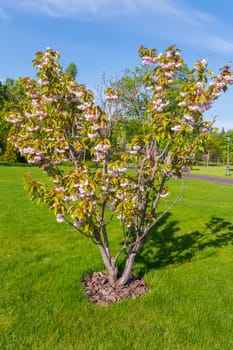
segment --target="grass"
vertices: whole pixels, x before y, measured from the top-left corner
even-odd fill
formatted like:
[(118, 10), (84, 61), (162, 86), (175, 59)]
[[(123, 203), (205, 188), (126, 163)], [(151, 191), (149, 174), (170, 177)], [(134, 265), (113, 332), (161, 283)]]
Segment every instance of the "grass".
[(230, 171), (230, 175), (226, 176), (226, 166), (222, 165), (214, 166), (216, 165), (212, 165), (208, 166), (194, 166), (192, 173), (195, 174), (209, 176), (225, 178), (229, 178), (232, 179), (233, 177), (233, 170), (231, 167)]
[[(88, 303), (81, 285), (81, 280), (88, 272), (102, 270), (103, 266), (95, 246), (65, 225), (56, 223), (53, 216), (46, 208), (37, 206), (29, 201), (22, 187), (22, 177), (27, 167), (8, 167), (1, 165), (0, 170), (0, 310), (0, 349), (5, 350), (130, 350), (158, 349), (163, 350), (229, 350), (233, 348), (233, 281), (232, 248), (233, 236), (232, 189), (228, 186), (185, 179), (182, 197), (177, 204), (148, 238), (137, 260), (135, 271), (143, 273), (150, 291), (147, 295), (134, 300), (125, 301), (106, 307), (102, 307)], [(170, 186), (176, 194), (179, 190), (180, 182), (171, 182)], [(117, 225), (111, 229), (114, 236), (117, 232)], [(36, 174), (38, 170), (34, 167), (29, 170)], [(163, 206), (170, 203), (165, 200)]]

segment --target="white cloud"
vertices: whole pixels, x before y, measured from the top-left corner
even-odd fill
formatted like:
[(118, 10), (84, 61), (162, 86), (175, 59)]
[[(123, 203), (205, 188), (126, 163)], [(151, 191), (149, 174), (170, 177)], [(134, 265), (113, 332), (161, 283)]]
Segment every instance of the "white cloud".
[(171, 16), (193, 23), (198, 24), (210, 18), (209, 14), (191, 9), (184, 6), (179, 6), (175, 5), (173, 0), (20, 0), (22, 1), (14, 0), (1, 0), (1, 3), (7, 5), (7, 7), (12, 7), (32, 12), (43, 13), (50, 16), (63, 17), (68, 17), (86, 14), (94, 15), (100, 17), (105, 16), (109, 16), (111, 17), (116, 15), (131, 14), (144, 14), (143, 12), (153, 13), (155, 15), (161, 15)]
[[(200, 10), (182, 0), (87, 0), (0, 0), (0, 3), (10, 11), (10, 8), (31, 13), (43, 14), (51, 17), (80, 18), (83, 20), (110, 18), (117, 16), (118, 19), (126, 14), (131, 22), (135, 20), (136, 26), (139, 28), (138, 24), (141, 24), (140, 30), (145, 32), (150, 30), (150, 33), (156, 32), (160, 37), (167, 38), (177, 41), (177, 39), (190, 46), (201, 47), (206, 47), (216, 52), (229, 53), (233, 51), (233, 43), (223, 39), (226, 34), (217, 31), (220, 20), (210, 13)], [(4, 12), (0, 8), (0, 17)]]
[(24, 0), (20, 1), (16, 0), (3, 0), (1, 1), (7, 5), (8, 9), (10, 6), (25, 11), (35, 13), (40, 13), (51, 16), (56, 17), (73, 17), (79, 15), (88, 14), (102, 17), (107, 15), (110, 16), (117, 14), (131, 12), (133, 9), (133, 0), (117, 0), (113, 1), (103, 0)]
[(142, 6), (148, 9), (148, 11), (153, 11), (154, 14), (163, 15), (167, 17), (171, 17), (173, 20), (177, 20), (193, 25), (200, 26), (204, 23), (211, 21), (214, 18), (209, 13), (198, 11), (191, 7), (186, 5), (185, 3), (180, 3), (180, 6), (176, 5), (173, 0), (142, 0), (140, 2)]
[(2, 8), (0, 6), (0, 19), (8, 19), (9, 17), (8, 16)]
[(214, 37), (210, 37), (208, 41), (209, 45), (209, 47), (215, 50), (216, 51), (223, 53), (229, 53), (233, 52), (233, 42), (230, 42), (218, 37), (212, 36)]

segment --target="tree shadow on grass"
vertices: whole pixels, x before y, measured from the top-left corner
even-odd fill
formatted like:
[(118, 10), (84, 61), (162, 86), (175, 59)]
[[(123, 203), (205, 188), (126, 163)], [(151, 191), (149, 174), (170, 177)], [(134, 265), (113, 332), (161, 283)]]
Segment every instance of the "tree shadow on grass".
[(194, 258), (199, 252), (204, 250), (209, 247), (216, 248), (222, 247), (233, 243), (233, 224), (221, 217), (212, 217), (208, 223), (206, 223), (203, 232), (197, 230), (181, 235), (179, 235), (180, 230), (178, 221), (169, 221), (170, 213), (168, 213), (160, 220), (159, 225), (154, 226), (144, 242), (141, 250), (138, 254), (136, 261), (137, 261), (137, 268), (141, 271), (137, 271), (141, 274), (144, 274), (152, 269), (160, 268), (175, 264), (180, 264), (189, 261)]
[(0, 161), (0, 166), (7, 167), (35, 167), (35, 165), (33, 164), (29, 164), (25, 162), (12, 162), (4, 161)]

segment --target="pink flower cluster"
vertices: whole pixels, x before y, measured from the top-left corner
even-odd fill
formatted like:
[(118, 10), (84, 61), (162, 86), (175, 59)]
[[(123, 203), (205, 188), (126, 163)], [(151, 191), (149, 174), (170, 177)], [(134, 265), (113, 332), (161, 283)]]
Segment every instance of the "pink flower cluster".
[(167, 107), (169, 105), (169, 101), (167, 100), (165, 103), (165, 98), (160, 98), (162, 97), (158, 94), (154, 95), (155, 99), (156, 98), (153, 102), (153, 109), (157, 111), (158, 112), (162, 112), (166, 106)]
[(77, 109), (81, 110), (82, 111), (86, 110), (90, 108), (91, 108), (92, 104), (89, 102), (84, 102), (81, 104), (77, 105)]
[(182, 66), (183, 62), (180, 56), (180, 52), (174, 48), (167, 51), (165, 54), (159, 53), (152, 57), (148, 56), (144, 56), (142, 60), (142, 65), (147, 65), (151, 63), (156, 65), (154, 72), (152, 83), (147, 88), (151, 90), (154, 89), (154, 94), (152, 104), (154, 110), (158, 112), (163, 112), (166, 107), (168, 106), (169, 102), (165, 94), (166, 87), (173, 83), (174, 75)]
[(93, 161), (98, 162), (103, 160), (104, 159), (105, 159), (107, 153), (110, 147), (110, 145), (108, 144), (100, 143), (95, 146), (94, 147), (94, 157)]
[(110, 93), (112, 94), (106, 95), (105, 99), (106, 97), (106, 100), (110, 101), (114, 101), (118, 100), (118, 96), (116, 94)]
[(142, 60), (142, 64), (143, 66), (147, 66), (147, 65), (152, 63), (153, 64), (157, 62), (157, 58), (155, 57), (148, 56), (144, 56)]
[(141, 146), (137, 145), (133, 145), (131, 150), (129, 152), (130, 155), (135, 155), (133, 156), (138, 155), (139, 155), (141, 150)]
[(59, 223), (61, 223), (65, 221), (65, 217), (64, 214), (59, 213), (59, 214), (56, 215), (56, 221)]
[(39, 58), (40, 59), (35, 60), (35, 63), (38, 69), (46, 69), (48, 65), (49, 62), (53, 61), (53, 65), (51, 66), (52, 70), (56, 73), (60, 73), (61, 71), (61, 67), (56, 61), (58, 60), (59, 56), (59, 52), (57, 51), (55, 51), (49, 48), (47, 48), (46, 53)]
[(22, 149), (19, 149), (20, 153), (22, 156), (26, 156), (28, 159), (28, 163), (37, 164), (41, 164), (42, 160), (43, 162), (44, 157), (43, 153), (40, 151), (36, 150), (33, 148), (29, 146)]
[(10, 114), (8, 118), (5, 118), (6, 121), (11, 123), (14, 124), (19, 124), (23, 121), (22, 120), (20, 116), (16, 114), (17, 115), (11, 114)]

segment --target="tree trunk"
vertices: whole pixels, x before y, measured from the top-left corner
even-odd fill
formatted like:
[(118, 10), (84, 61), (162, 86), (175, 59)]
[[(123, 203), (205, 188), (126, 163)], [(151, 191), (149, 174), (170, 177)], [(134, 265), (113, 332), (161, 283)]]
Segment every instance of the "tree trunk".
[(132, 270), (135, 258), (136, 255), (142, 243), (141, 241), (138, 241), (130, 250), (126, 261), (124, 270), (121, 276), (117, 281), (117, 284), (120, 285), (124, 285), (129, 279), (132, 275)]
[(98, 244), (98, 246), (106, 268), (109, 274), (109, 281), (115, 283), (117, 279), (118, 275), (118, 269), (116, 265), (116, 264), (113, 259), (112, 260), (109, 254), (108, 255), (105, 248), (100, 244)]

